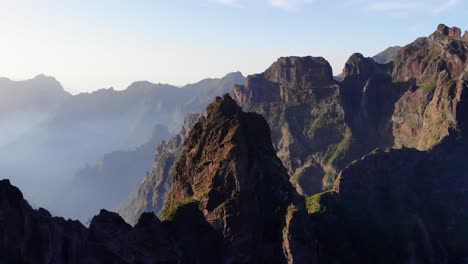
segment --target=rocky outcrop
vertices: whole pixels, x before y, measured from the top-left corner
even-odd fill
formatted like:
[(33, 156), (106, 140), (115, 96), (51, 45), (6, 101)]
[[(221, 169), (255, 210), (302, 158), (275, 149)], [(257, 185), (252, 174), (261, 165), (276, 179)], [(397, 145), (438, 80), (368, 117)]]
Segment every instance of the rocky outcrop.
[(139, 185), (137, 190), (129, 194), (128, 198), (119, 207), (117, 211), (122, 215), (125, 220), (132, 225), (136, 224), (140, 216), (144, 212), (154, 212), (158, 216), (163, 208), (167, 193), (172, 187), (175, 161), (179, 158), (183, 148), (185, 140), (188, 136), (190, 130), (198, 119), (199, 114), (193, 114), (186, 117), (180, 133), (167, 142), (163, 141), (157, 145), (153, 165), (151, 170)]
[(468, 244), (465, 238), (468, 225), (466, 221), (468, 214), (466, 209), (468, 180), (465, 174), (468, 168), (463, 160), (467, 153), (467, 146), (464, 138), (457, 132), (451, 130), (451, 135), (445, 138), (442, 143), (428, 152), (423, 152), (413, 149), (377, 150), (350, 165), (342, 171), (332, 192), (319, 194), (308, 199), (309, 211), (317, 233), (319, 247), (323, 249), (320, 259), (323, 263), (343, 262), (352, 263), (463, 263), (468, 257), (466, 250)]
[(142, 215), (137, 225), (133, 228), (129, 225), (117, 214), (103, 210), (93, 218), (88, 229), (78, 221), (66, 220), (59, 217), (52, 217), (48, 211), (41, 208), (35, 211), (23, 198), (22, 193), (7, 180), (0, 180), (0, 233), (2, 237), (0, 241), (0, 263), (7, 263), (112, 263), (177, 263), (178, 259), (167, 229), (153, 214), (147, 213)]
[[(332, 77), (328, 72), (329, 64), (321, 58), (299, 57), (281, 58), (270, 67), (265, 73), (249, 76), (243, 86), (238, 85), (233, 88), (232, 95), (245, 109), (262, 114), (267, 119), (272, 131), (272, 139), (278, 156), (286, 167), (297, 190), (304, 195), (309, 195), (325, 190), (331, 189), (338, 172), (353, 160), (361, 157), (375, 148), (402, 147), (412, 147), (424, 150), (433, 147), (447, 136), (449, 130), (459, 129), (463, 122), (464, 102), (467, 73), (466, 55), (468, 50), (468, 42), (463, 41), (459, 28), (450, 28), (442, 25), (429, 37), (419, 39), (395, 52), (395, 58), (387, 64), (379, 64), (374, 60), (357, 53), (352, 55), (346, 63), (339, 83), (330, 81)], [(304, 74), (311, 72), (321, 72), (324, 74)], [(302, 73), (304, 77), (297, 77)]]
[(62, 218), (52, 217), (49, 212), (42, 208), (35, 210), (25, 201), (22, 194), (19, 189), (11, 185), (8, 180), (0, 180), (0, 234), (2, 238), (0, 241), (0, 262), (7, 263), (78, 263), (78, 260), (86, 250), (86, 246), (85, 241), (87, 237), (87, 230), (82, 224), (77, 221), (65, 220)]
[(314, 87), (320, 87), (333, 86), (335, 83), (333, 76), (331, 67), (325, 59), (320, 57), (284, 57), (280, 58), (265, 71), (264, 73), (250, 76), (246, 81), (245, 85), (235, 85), (232, 92), (234, 98), (243, 105), (264, 102), (270, 102), (281, 101), (285, 103), (300, 102), (302, 98), (298, 98), (300, 90), (308, 90)]
[(427, 38), (421, 38), (402, 49), (395, 63), (393, 71), (393, 79), (397, 82), (406, 82), (409, 88), (395, 105), (395, 110), (392, 117), (393, 131), (396, 146), (414, 147), (420, 149), (427, 149), (435, 145), (448, 135), (449, 129), (457, 129), (460, 124), (460, 115), (456, 112), (463, 102), (462, 98), (466, 92), (466, 86), (468, 63), (467, 64), (468, 43), (461, 40), (461, 31), (457, 28), (450, 28), (440, 24), (437, 31)]
[[(302, 216), (289, 211), (294, 210), (305, 212), (303, 201), (289, 182), (287, 172), (277, 157), (271, 142), (270, 131), (267, 123), (260, 115), (252, 113), (244, 113), (232, 98), (226, 95), (222, 98), (217, 98), (207, 109), (189, 134), (182, 154), (176, 165), (173, 187), (168, 196), (162, 216), (167, 220), (186, 210), (192, 210), (196, 207), (215, 232), (220, 234), (225, 246), (222, 249), (222, 262), (229, 263), (280, 263), (287, 260), (291, 263), (297, 263), (291, 255), (300, 259), (300, 255), (307, 259), (311, 258), (311, 251), (307, 250), (312, 244), (312, 239), (296, 239), (299, 237), (304, 238), (304, 234), (297, 234), (297, 229), (287, 226)], [(283, 254), (283, 244), (287, 255)], [(204, 237), (204, 233), (199, 233), (200, 237)]]
[[(322, 190), (323, 185), (332, 184), (328, 177), (323, 176), (334, 169), (327, 165), (329, 161), (323, 158), (331, 145), (336, 147), (341, 144), (345, 149), (350, 132), (346, 122), (338, 83), (334, 81), (328, 62), (322, 58), (304, 57), (293, 57), (289, 58), (281, 58), (263, 73), (248, 77), (244, 86), (234, 86), (232, 96), (244, 109), (262, 114), (266, 119), (271, 129), (273, 143), (279, 157), (292, 177), (292, 181), (302, 194), (312, 194)], [(329, 151), (329, 159), (336, 159), (338, 155), (333, 155), (333, 151)]]

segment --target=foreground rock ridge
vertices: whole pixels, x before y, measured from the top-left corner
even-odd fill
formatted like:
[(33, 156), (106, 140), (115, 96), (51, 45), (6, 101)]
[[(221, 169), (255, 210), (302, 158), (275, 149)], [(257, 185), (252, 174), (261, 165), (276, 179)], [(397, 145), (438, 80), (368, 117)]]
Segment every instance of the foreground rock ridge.
[(315, 195), (307, 199), (311, 223), (314, 227), (320, 250), (319, 257), (320, 263), (465, 263), (468, 259), (467, 221), (468, 217), (468, 178), (466, 174), (468, 168), (465, 161), (468, 153), (466, 138), (462, 138), (457, 132), (452, 131), (450, 136), (446, 137), (441, 144), (426, 152), (406, 148), (383, 151), (379, 149), (353, 163), (342, 171), (332, 191)]
[(103, 210), (90, 221), (89, 229), (78, 222), (52, 217), (45, 209), (33, 210), (25, 200), (20, 191), (6, 180), (0, 181), (0, 214), (2, 223), (0, 231), (4, 238), (0, 248), (0, 261), (14, 261), (18, 263), (306, 263), (314, 260), (314, 241), (312, 235), (301, 227), (307, 225), (307, 213), (304, 200), (291, 185), (286, 171), (272, 146), (269, 127), (263, 117), (257, 114), (244, 112), (228, 94), (223, 97), (219, 97), (208, 107), (188, 134), (182, 153), (175, 166), (173, 184), (162, 215), (162, 222), (152, 213), (143, 213), (134, 227), (128, 224), (117, 214)]

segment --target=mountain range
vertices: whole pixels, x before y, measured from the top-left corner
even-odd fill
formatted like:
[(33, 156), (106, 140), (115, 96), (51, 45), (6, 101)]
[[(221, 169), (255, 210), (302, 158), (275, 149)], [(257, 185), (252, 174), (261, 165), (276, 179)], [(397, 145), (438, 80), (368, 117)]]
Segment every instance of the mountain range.
[(468, 259), (468, 184), (466, 159), (468, 148), (468, 106), (467, 101), (468, 79), (468, 33), (462, 34), (459, 28), (439, 25), (435, 32), (398, 49), (396, 56), (384, 64), (356, 53), (348, 59), (341, 75), (343, 81), (336, 81), (328, 62), (323, 57), (281, 57), (262, 73), (248, 76), (242, 84), (232, 84), (229, 94), (214, 98), (203, 112), (186, 116), (180, 132), (168, 141), (162, 141), (157, 145), (152, 169), (117, 211), (124, 217), (103, 209), (90, 221), (89, 228), (79, 222), (52, 216), (45, 208), (33, 209), (23, 197), (21, 192), (7, 180), (0, 181), (0, 249), (0, 262), (15, 263), (465, 263)]
[[(100, 187), (110, 193), (123, 192), (125, 196), (136, 187), (146, 171), (150, 169), (155, 145), (161, 140), (170, 138), (171, 131), (178, 131), (186, 114), (200, 111), (217, 95), (230, 90), (235, 83), (242, 83), (244, 79), (241, 73), (236, 72), (219, 79), (207, 79), (180, 88), (164, 84), (153, 84), (149, 82), (134, 82), (126, 90), (103, 89), (90, 93), (84, 93), (72, 96), (65, 92), (60, 84), (51, 77), (39, 76), (31, 80), (22, 82), (8, 82), (2, 90), (5, 94), (18, 94), (17, 103), (7, 109), (28, 109), (29, 102), (37, 102), (30, 106), (33, 115), (25, 114), (31, 120), (43, 109), (40, 121), (28, 123), (29, 128), (20, 134), (21, 127), (10, 126), (15, 137), (13, 141), (0, 148), (0, 174), (6, 175), (22, 188), (35, 205), (48, 206), (53, 212), (85, 221), (97, 212), (100, 207), (115, 207), (124, 200), (115, 200), (111, 203), (102, 197), (94, 203), (86, 203), (71, 212), (74, 203), (67, 199), (59, 198), (70, 189), (79, 196), (89, 196), (89, 191), (98, 188), (95, 195), (106, 195), (98, 187), (100, 182), (112, 181), (117, 188), (111, 191), (104, 186)], [(128, 172), (120, 171), (124, 175), (118, 176), (111, 173), (96, 173), (102, 163), (112, 170), (119, 166), (120, 161), (113, 161), (117, 151), (122, 151), (135, 153), (134, 160), (127, 159)], [(0, 115), (9, 116), (13, 110), (6, 111), (4, 106), (4, 112)], [(141, 149), (145, 149), (145, 158), (141, 159)], [(144, 146), (153, 137), (152, 144)], [(131, 171), (130, 167), (139, 168)], [(29, 89), (35, 92), (28, 93)]]

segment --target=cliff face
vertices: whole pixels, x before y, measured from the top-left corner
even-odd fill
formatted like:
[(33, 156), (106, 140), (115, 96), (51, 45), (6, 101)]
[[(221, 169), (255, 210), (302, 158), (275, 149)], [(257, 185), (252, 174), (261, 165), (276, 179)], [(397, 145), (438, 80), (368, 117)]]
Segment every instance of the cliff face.
[(262, 74), (249, 76), (244, 86), (235, 85), (232, 92), (233, 97), (244, 109), (262, 114), (266, 119), (271, 129), (273, 143), (279, 157), (287, 169), (300, 193), (307, 194), (315, 193), (321, 190), (323, 185), (332, 184), (325, 175), (333, 169), (323, 157), (330, 146), (346, 145), (350, 136), (349, 126), (345, 123), (345, 115), (340, 96), (340, 88), (333, 78), (330, 66), (324, 58), (302, 57), (292, 57), (290, 58), (281, 58)]
[(262, 74), (252, 75), (247, 78), (245, 85), (235, 85), (231, 94), (246, 110), (263, 114), (271, 127), (273, 143), (278, 155), (291, 176), (291, 181), (302, 195), (309, 195), (325, 190), (331, 189), (338, 172), (349, 163), (376, 148), (399, 147), (412, 147), (422, 150), (428, 149), (439, 143), (453, 129), (459, 129), (463, 122), (463, 107), (466, 91), (468, 42), (462, 37), (459, 29), (441, 25), (430, 37), (420, 38), (405, 47), (399, 49), (392, 63), (380, 64), (359, 54), (353, 54), (347, 62), (341, 75), (343, 80), (339, 83), (333, 81), (329, 64), (322, 58), (300, 57), (281, 58)]
[(157, 145), (154, 161), (151, 170), (139, 185), (137, 189), (131, 193), (122, 205), (118, 209), (119, 214), (130, 224), (136, 224), (140, 216), (144, 212), (153, 212), (159, 215), (163, 208), (167, 193), (172, 187), (175, 161), (180, 157), (184, 144), (190, 130), (198, 119), (199, 114), (194, 114), (186, 117), (180, 133), (167, 142), (163, 141)]
[[(269, 128), (265, 120), (258, 114), (244, 113), (231, 97), (227, 95), (222, 98), (218, 98), (206, 110), (190, 132), (181, 156), (176, 164), (173, 187), (168, 196), (162, 216), (166, 220), (173, 219), (180, 211), (189, 210), (186, 205), (196, 206), (201, 215), (209, 224), (215, 233), (219, 233), (221, 239), (227, 242), (223, 248), (222, 262), (245, 263), (262, 262), (267, 263), (289, 261), (295, 261), (287, 256), (309, 254), (307, 240), (299, 240), (294, 236), (307, 237), (303, 234), (295, 234), (295, 230), (286, 228), (287, 223), (301, 217), (301, 211), (304, 212), (304, 203), (289, 182), (287, 172), (275, 154), (271, 141)], [(290, 253), (285, 256), (283, 248)], [(292, 219), (286, 221), (287, 216)]]
[(415, 147), (419, 149), (427, 149), (438, 143), (447, 135), (449, 129), (457, 129), (460, 122), (457, 109), (462, 102), (466, 92), (466, 81), (468, 77), (468, 66), (467, 62), (468, 42), (462, 38), (460, 29), (440, 25), (432, 35), (426, 38), (420, 38), (401, 50), (396, 60), (392, 75), (395, 82), (406, 82), (410, 88), (395, 105), (395, 111), (392, 118), (393, 122), (393, 133), (395, 137), (395, 146)]
[(336, 262), (353, 263), (463, 263), (468, 257), (466, 250), (468, 246), (466, 236), (468, 211), (466, 209), (468, 180), (466, 176), (467, 166), (463, 160), (467, 153), (466, 140), (454, 131), (429, 153), (407, 148), (387, 151), (377, 150), (352, 164), (342, 171), (332, 192), (318, 194), (308, 199), (309, 211), (317, 233), (319, 246), (322, 250), (320, 258), (324, 263)]

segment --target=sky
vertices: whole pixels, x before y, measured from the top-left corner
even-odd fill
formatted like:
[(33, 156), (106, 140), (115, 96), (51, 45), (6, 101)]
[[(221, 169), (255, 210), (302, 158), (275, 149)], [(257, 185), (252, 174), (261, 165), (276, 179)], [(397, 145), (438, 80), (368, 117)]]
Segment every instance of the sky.
[(169, 83), (175, 85), (182, 85), (210, 77), (221, 77), (230, 72), (240, 71), (245, 75), (262, 72), (280, 56), (322, 56), (330, 62), (335, 74), (340, 73), (348, 57), (356, 51), (371, 57), (389, 46), (406, 45), (418, 37), (430, 35), (440, 23), (468, 30), (468, 0), (462, 0), (246, 0), (73, 0), (0, 0), (0, 76), (16, 80), (28, 79), (42, 73), (56, 78), (71, 93), (87, 92), (103, 88), (124, 89), (134, 81), (146, 80), (156, 83)]

